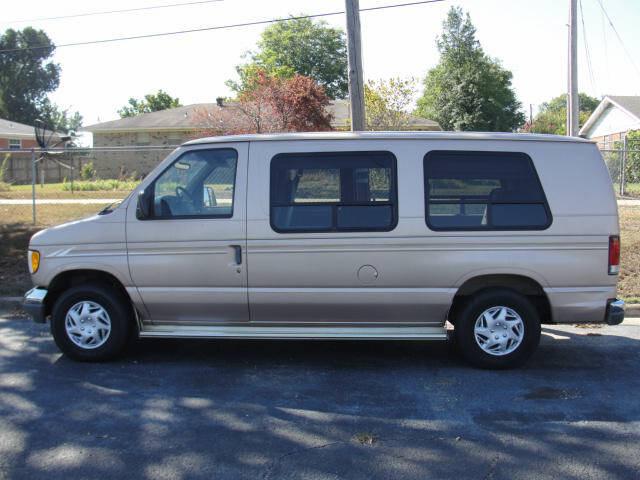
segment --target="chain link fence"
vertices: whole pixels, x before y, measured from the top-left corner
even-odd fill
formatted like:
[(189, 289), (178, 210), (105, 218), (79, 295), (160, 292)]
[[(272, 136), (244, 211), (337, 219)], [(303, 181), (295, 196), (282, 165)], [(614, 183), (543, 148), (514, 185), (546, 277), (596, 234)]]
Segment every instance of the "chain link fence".
[(640, 198), (640, 140), (627, 138), (623, 141), (619, 141), (598, 145), (601, 151), (616, 191), (619, 196)]
[[(46, 184), (51, 183), (63, 183), (81, 180), (109, 180), (140, 179), (148, 173), (177, 146), (120, 146), (118, 147), (74, 148), (43, 150), (38, 148), (32, 149), (0, 149), (0, 165), (2, 177), (0, 180), (11, 185), (20, 185), (32, 183)], [(36, 177), (34, 182), (34, 172)]]
[(38, 148), (30, 149), (0, 149), (0, 200), (10, 204), (23, 204), (27, 199), (32, 206), (33, 223), (36, 223), (37, 199), (47, 202), (58, 200), (86, 199), (93, 197), (100, 199), (107, 198), (117, 200), (123, 197), (145, 176), (177, 147), (172, 145), (162, 146), (127, 146), (84, 148), (78, 147), (43, 150)]

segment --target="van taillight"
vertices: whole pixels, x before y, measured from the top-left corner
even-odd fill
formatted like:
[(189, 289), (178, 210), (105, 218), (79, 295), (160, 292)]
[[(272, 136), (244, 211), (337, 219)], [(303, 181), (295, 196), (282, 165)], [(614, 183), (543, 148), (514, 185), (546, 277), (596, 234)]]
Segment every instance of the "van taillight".
[(619, 273), (620, 267), (620, 240), (619, 236), (615, 235), (609, 237), (609, 250), (608, 271), (609, 275), (615, 275)]

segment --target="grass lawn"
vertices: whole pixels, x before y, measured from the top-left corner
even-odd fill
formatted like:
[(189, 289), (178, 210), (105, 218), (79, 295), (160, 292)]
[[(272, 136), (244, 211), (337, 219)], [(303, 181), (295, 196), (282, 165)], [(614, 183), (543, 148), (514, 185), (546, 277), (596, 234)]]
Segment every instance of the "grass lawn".
[[(70, 191), (70, 183), (65, 184), (59, 183), (45, 184), (42, 188), (39, 183), (36, 186), (36, 198), (43, 199), (104, 198), (124, 198), (137, 184), (137, 182), (121, 182), (113, 180), (101, 180), (93, 182), (80, 181), (73, 183), (77, 189), (73, 192)], [(0, 190), (0, 199), (31, 199), (32, 187), (29, 183), (28, 185), (11, 185), (8, 190)]]
[[(20, 296), (31, 286), (26, 261), (26, 251), (31, 235), (44, 227), (92, 215), (101, 209), (101, 205), (39, 205), (37, 211), (39, 222), (37, 226), (31, 225), (31, 205), (0, 206), (0, 296)], [(622, 246), (622, 262), (619, 280), (619, 296), (631, 303), (640, 303), (640, 207), (620, 207), (620, 215)]]
[(621, 241), (622, 248), (621, 271), (618, 284), (619, 296), (630, 303), (640, 303), (640, 207), (620, 207), (619, 211), (620, 215)]
[(640, 197), (640, 183), (628, 183), (625, 187), (625, 195), (635, 197)]

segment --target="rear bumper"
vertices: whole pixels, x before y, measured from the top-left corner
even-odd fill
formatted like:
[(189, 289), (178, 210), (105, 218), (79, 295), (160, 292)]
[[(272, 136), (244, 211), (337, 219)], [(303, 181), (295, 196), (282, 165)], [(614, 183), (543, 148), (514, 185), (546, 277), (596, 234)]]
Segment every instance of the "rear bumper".
[(625, 303), (623, 300), (615, 299), (610, 299), (607, 303), (605, 318), (605, 322), (609, 325), (617, 325), (623, 322), (625, 313)]
[(47, 289), (36, 287), (26, 293), (23, 300), (22, 307), (27, 314), (31, 316), (34, 322), (39, 323), (45, 323), (46, 320), (45, 315), (45, 305), (44, 301), (47, 294)]

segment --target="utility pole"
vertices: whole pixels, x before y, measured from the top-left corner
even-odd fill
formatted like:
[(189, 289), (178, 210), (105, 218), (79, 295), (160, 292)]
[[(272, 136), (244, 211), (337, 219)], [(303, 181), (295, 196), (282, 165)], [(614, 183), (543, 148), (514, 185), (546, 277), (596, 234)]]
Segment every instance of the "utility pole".
[(567, 116), (567, 127), (566, 131), (568, 136), (578, 136), (579, 126), (579, 105), (578, 82), (577, 49), (577, 0), (570, 0), (569, 25), (569, 44), (568, 55), (569, 59), (568, 78)]
[(363, 73), (362, 68), (361, 45), (361, 32), (359, 14), (359, 0), (345, 0), (346, 8), (347, 36), (349, 93), (351, 120), (351, 131), (361, 131), (365, 129), (364, 100)]

